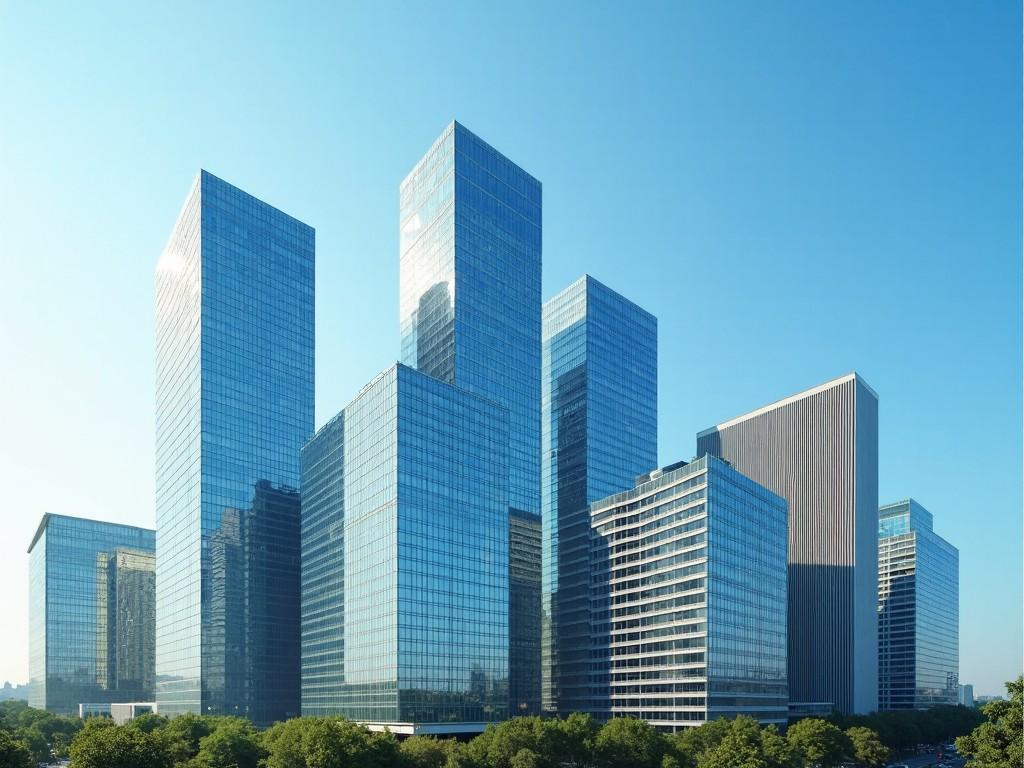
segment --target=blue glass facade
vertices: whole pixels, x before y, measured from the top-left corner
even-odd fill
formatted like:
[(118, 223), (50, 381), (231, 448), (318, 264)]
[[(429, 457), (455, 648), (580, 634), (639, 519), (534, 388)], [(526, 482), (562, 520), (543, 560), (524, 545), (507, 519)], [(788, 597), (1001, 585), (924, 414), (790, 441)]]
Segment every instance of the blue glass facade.
[(28, 551), (30, 555), (30, 674), (29, 705), (62, 714), (78, 714), (78, 704), (153, 700), (155, 615), (154, 530), (77, 518), (46, 514), (42, 520)]
[(657, 318), (586, 275), (545, 303), (543, 318), (542, 379), (541, 493), (543, 514), (542, 657), (542, 699), (544, 712), (564, 714), (588, 708), (589, 693), (590, 583), (590, 502), (632, 487), (635, 477), (657, 465)]
[(879, 644), (879, 706), (880, 710), (925, 709), (939, 705), (957, 705), (959, 692), (958, 599), (958, 550), (932, 531), (932, 514), (912, 499), (880, 507), (879, 514), (878, 640)]
[(299, 450), (313, 432), (314, 310), (314, 229), (202, 170), (191, 189), (156, 269), (156, 330), (157, 700), (163, 713), (240, 714), (264, 724), (299, 713)]
[(592, 504), (593, 548), (593, 711), (600, 717), (635, 716), (667, 731), (700, 725), (709, 719), (746, 714), (766, 723), (786, 723), (788, 713), (787, 662), (787, 506), (784, 500), (712, 456), (689, 463), (681, 462), (638, 478), (635, 487)]
[[(541, 183), (455, 121), (449, 125), (400, 186), (400, 321), (402, 362), (426, 374), (497, 403), (509, 410), (509, 509), (533, 515), (540, 514), (540, 367), (541, 311)], [(513, 707), (536, 698), (532, 692), (540, 675), (539, 653), (518, 680), (530, 681), (524, 690), (511, 690)], [(526, 648), (531, 629), (510, 616), (514, 647)]]
[(302, 449), (303, 537), (302, 640), (303, 715), (339, 714), (400, 732), (477, 729), (508, 716), (509, 610), (508, 412), (503, 407), (400, 364), (382, 373)]
[(510, 632), (509, 664), (510, 668), (509, 688), (512, 694), (510, 716), (533, 714), (540, 711), (541, 693), (541, 679), (538, 673), (541, 654), (541, 548), (541, 516), (512, 510), (510, 517), (510, 536), (509, 541), (510, 563), (509, 579), (510, 625), (515, 631)]

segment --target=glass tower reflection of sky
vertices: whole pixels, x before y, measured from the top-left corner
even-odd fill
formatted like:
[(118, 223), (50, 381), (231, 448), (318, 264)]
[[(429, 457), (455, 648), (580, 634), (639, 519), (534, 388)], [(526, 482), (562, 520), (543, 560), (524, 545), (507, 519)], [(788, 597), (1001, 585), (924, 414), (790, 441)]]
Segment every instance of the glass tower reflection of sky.
[(151, 701), (154, 691), (154, 530), (60, 515), (46, 514), (43, 518), (29, 548), (30, 706), (63, 714), (78, 714), (78, 704), (101, 704), (116, 701)]
[(543, 521), (542, 699), (545, 712), (566, 714), (586, 708), (589, 696), (590, 618), (589, 503), (632, 487), (635, 478), (657, 464), (657, 318), (586, 274), (545, 303), (543, 318), (542, 373), (542, 499)]
[(881, 506), (879, 513), (878, 639), (879, 643), (879, 708), (883, 710), (925, 709), (938, 705), (957, 704), (959, 688), (959, 551), (933, 531), (931, 513), (912, 499)]
[(510, 507), (539, 514), (540, 341), (541, 327), (541, 183), (456, 122), (450, 124), (400, 186), (400, 256), (401, 359), (404, 364), (505, 406), (510, 412)]
[[(540, 182), (456, 121), (448, 126), (400, 186), (400, 309), (401, 361), (408, 366), (507, 408), (509, 419), (509, 511), (536, 515), (540, 514), (540, 395), (542, 194)], [(522, 611), (510, 616), (511, 645), (520, 653), (518, 672), (511, 682), (511, 704), (516, 712), (531, 713), (539, 708), (540, 653), (530, 633), (535, 631), (534, 622), (521, 621)], [(531, 554), (528, 545), (523, 552), (511, 553), (519, 564)]]
[(314, 229), (202, 170), (192, 187), (156, 269), (156, 353), (157, 699), (161, 713), (245, 714), (261, 725), (299, 712), (299, 449), (313, 433), (314, 309)]

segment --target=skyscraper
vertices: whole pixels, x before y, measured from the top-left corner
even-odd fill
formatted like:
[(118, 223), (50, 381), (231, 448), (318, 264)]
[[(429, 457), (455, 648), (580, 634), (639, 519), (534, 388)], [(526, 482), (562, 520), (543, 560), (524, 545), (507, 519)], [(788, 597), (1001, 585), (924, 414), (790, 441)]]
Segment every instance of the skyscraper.
[(157, 700), (162, 713), (244, 714), (263, 724), (299, 713), (299, 449), (313, 433), (314, 309), (314, 229), (202, 170), (193, 184), (156, 269), (156, 342)]
[(657, 323), (656, 318), (586, 274), (544, 304), (542, 358), (542, 438), (541, 492), (543, 516), (542, 660), (542, 699), (545, 712), (566, 714), (589, 707), (590, 609), (590, 503), (616, 492), (631, 488), (636, 477), (657, 465)]
[[(509, 513), (540, 514), (540, 357), (541, 335), (541, 183), (455, 121), (448, 126), (400, 186), (400, 321), (402, 362), (426, 374), (497, 403), (509, 410)], [(522, 626), (511, 616), (512, 645), (523, 649), (528, 643), (532, 626)], [(516, 680), (539, 680), (541, 662), (538, 654), (528, 675), (522, 670)], [(530, 690), (511, 690), (513, 702), (529, 701)]]
[(802, 709), (812, 704), (846, 713), (866, 713), (877, 708), (878, 661), (876, 612), (878, 568), (877, 515), (878, 481), (878, 395), (855, 372), (784, 399), (704, 431), (697, 436), (697, 453), (723, 457), (742, 473), (786, 499), (789, 506), (789, 565), (788, 678), (791, 703)]
[(593, 548), (593, 710), (600, 718), (631, 715), (646, 720), (662, 731), (698, 726), (715, 717), (748, 715), (765, 723), (786, 724), (788, 715), (786, 674), (787, 634), (787, 542), (785, 501), (716, 458), (707, 455), (690, 463), (680, 462), (638, 477), (635, 487), (592, 504)]
[(342, 412), (323, 427), (303, 449), (302, 711), (306, 715), (338, 714), (399, 733), (474, 732), (509, 715), (509, 604), (508, 411), (500, 405), (397, 363), (368, 384)]
[(510, 515), (509, 626), (515, 628), (516, 632), (510, 634), (509, 660), (510, 674), (509, 689), (513, 696), (510, 702), (509, 716), (535, 714), (540, 711), (541, 693), (541, 679), (538, 673), (541, 654), (541, 527), (541, 516), (514, 510)]
[(66, 715), (77, 714), (79, 705), (152, 700), (154, 673), (154, 530), (59, 515), (45, 514), (29, 546), (30, 706)]
[(879, 650), (879, 710), (924, 709), (939, 705), (958, 704), (959, 682), (958, 627), (959, 623), (959, 589), (958, 550), (934, 532), (932, 514), (912, 498), (880, 507), (879, 514), (878, 644)]

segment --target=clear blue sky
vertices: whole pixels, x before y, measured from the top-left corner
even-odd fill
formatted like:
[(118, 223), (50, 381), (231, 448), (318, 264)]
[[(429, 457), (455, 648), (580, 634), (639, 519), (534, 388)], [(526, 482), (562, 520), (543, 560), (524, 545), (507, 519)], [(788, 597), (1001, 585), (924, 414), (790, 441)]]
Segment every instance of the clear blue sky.
[(305, 4), (222, 3), (18, 4), (0, 1), (0, 399), (5, 404), (0, 429), (0, 578), (5, 585), (0, 679), (27, 679), (27, 545), (43, 511), (153, 525), (153, 271), (192, 178), (201, 166), (317, 227), (317, 423), (326, 421), (398, 354), (398, 183), (448, 122), (455, 117), (544, 182), (544, 295), (549, 296), (586, 270), (660, 317), (660, 460), (691, 457), (697, 430), (856, 368), (880, 394), (881, 501), (913, 496), (935, 513), (936, 530), (961, 549), (961, 679), (990, 694), (1021, 670), (1021, 287), (1021, 8), (1018, 2), (734, 2), (612, 3)]

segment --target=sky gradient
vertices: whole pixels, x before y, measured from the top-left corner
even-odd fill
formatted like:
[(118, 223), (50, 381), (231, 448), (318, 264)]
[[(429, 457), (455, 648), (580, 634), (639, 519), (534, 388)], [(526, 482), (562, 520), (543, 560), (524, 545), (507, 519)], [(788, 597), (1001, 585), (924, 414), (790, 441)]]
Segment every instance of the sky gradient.
[(0, 3), (0, 342), (2, 527), (0, 557), (5, 629), (0, 635), (0, 680), (27, 681), (27, 546), (44, 511), (153, 526), (154, 267), (193, 178), (200, 166), (317, 228), (317, 425), (330, 418), (398, 355), (398, 184), (449, 121), (457, 119), (542, 181), (544, 198), (544, 296), (549, 297), (586, 271), (659, 317), (660, 463), (693, 456), (697, 431), (854, 369), (880, 394), (880, 502), (913, 496), (935, 515), (935, 531), (961, 549), (961, 681), (988, 695), (1021, 672), (1021, 348), (1021, 6), (1016, 2), (755, 2), (645, 3), (627, 16), (612, 2), (499, 3), (307, 5), (300, 9), (261, 3), (77, 4)]

